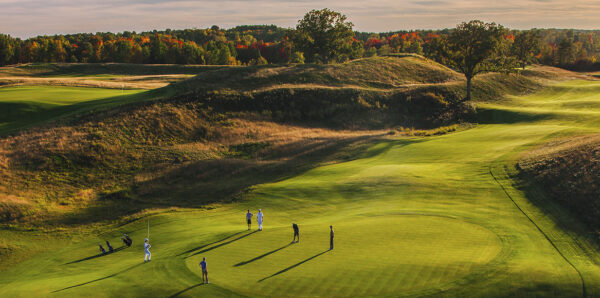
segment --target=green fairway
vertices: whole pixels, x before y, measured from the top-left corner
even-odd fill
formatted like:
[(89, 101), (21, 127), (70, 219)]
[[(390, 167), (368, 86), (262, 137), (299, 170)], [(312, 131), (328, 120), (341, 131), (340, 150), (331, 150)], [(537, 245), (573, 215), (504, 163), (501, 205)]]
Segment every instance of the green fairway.
[[(376, 141), (360, 159), (318, 167), (286, 180), (256, 186), (245, 201), (211, 206), (205, 210), (183, 210), (159, 213), (106, 232), (76, 237), (79, 241), (45, 238), (39, 232), (0, 230), (0, 244), (17, 249), (19, 241), (45, 242), (49, 250), (0, 272), (0, 297), (63, 296), (259, 296), (293, 297), (302, 296), (512, 296), (600, 296), (600, 253), (586, 238), (578, 235), (582, 227), (541, 197), (524, 194), (510, 177), (516, 154), (559, 135), (588, 133), (600, 131), (600, 82), (572, 81), (553, 86), (533, 95), (513, 97), (494, 103), (478, 104), (491, 117), (488, 123), (448, 135), (418, 138), (399, 138)], [(105, 256), (97, 255), (99, 243), (109, 239), (115, 248), (121, 246), (119, 238), (125, 231), (134, 239), (133, 246)], [(265, 215), (264, 232), (247, 231), (244, 219), (247, 208), (255, 214), (261, 207)], [(150, 223), (151, 263), (143, 263), (143, 240), (147, 234), (147, 219)], [(210, 284), (202, 286), (199, 262), (207, 257)], [(293, 221), (300, 226), (300, 243), (291, 244)], [(329, 224), (335, 228), (335, 250), (329, 251)], [(60, 103), (75, 99), (64, 98)]]
[(141, 92), (144, 90), (127, 90), (75, 87), (49, 86), (22, 86), (20, 87), (8, 87), (0, 88), (0, 133), (10, 131), (37, 124), (75, 112), (83, 112), (106, 103), (110, 103), (114, 104), (126, 101), (131, 100), (131, 96)]

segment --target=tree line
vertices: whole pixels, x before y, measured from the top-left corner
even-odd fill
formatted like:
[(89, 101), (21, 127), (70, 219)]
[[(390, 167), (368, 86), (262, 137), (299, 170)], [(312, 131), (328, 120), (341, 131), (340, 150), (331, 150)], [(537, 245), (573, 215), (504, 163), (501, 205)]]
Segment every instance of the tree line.
[[(309, 11), (295, 28), (285, 29), (273, 25), (241, 26), (229, 29), (222, 29), (216, 26), (204, 29), (166, 30), (162, 31), (109, 33), (86, 33), (35, 37), (24, 40), (0, 33), (0, 65), (37, 62), (99, 63), (109, 62), (128, 63), (238, 65), (299, 63), (335, 63), (366, 57), (399, 53), (412, 53), (421, 54), (440, 62), (450, 63), (444, 51), (449, 49), (448, 39), (457, 29), (403, 31), (379, 33), (354, 32), (353, 25), (343, 14), (327, 9)], [(523, 31), (501, 28), (498, 34), (502, 36), (494, 50), (497, 59), (513, 57), (523, 66), (532, 63), (538, 63), (578, 70), (600, 70), (600, 31), (545, 29), (536, 29)]]

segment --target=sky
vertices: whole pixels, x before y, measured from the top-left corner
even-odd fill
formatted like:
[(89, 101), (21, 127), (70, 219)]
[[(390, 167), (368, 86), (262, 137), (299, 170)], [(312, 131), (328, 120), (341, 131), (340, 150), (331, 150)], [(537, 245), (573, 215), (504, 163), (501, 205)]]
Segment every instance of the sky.
[(417, 29), (433, 29), (450, 28), (463, 21), (478, 19), (488, 22), (496, 22), (513, 29), (555, 28), (600, 29), (600, 0), (390, 0), (296, 0), (222, 0), (200, 1), (178, 0), (105, 0), (101, 1), (83, 0), (0, 0), (0, 33), (10, 34), (15, 37), (26, 38), (34, 36), (86, 32), (103, 32), (142, 31), (193, 28), (204, 28), (216, 25), (222, 28), (229, 28), (237, 25), (274, 24), (283, 27), (294, 27), (304, 14), (312, 9), (330, 8), (346, 15), (358, 31), (377, 32)]

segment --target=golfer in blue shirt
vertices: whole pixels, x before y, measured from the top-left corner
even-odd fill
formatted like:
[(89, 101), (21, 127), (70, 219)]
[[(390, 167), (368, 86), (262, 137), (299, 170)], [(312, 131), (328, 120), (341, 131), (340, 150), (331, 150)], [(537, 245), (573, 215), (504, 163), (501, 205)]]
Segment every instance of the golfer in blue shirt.
[(204, 256), (203, 261), (200, 262), (200, 264), (202, 271), (202, 275), (203, 283), (209, 284), (207, 283), (209, 283), (208, 279), (208, 275), (207, 268), (206, 258)]

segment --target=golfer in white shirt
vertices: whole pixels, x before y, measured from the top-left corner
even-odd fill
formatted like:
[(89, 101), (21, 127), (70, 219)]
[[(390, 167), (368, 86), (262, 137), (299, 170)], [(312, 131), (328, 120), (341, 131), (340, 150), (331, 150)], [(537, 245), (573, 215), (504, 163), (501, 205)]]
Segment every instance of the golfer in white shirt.
[(151, 258), (151, 254), (149, 250), (151, 246), (149, 243), (149, 241), (146, 237), (145, 241), (144, 246), (145, 253), (144, 262), (150, 262)]
[(261, 210), (260, 208), (259, 211), (257, 214), (257, 220), (259, 228), (259, 231), (262, 231), (263, 215), (262, 211)]

